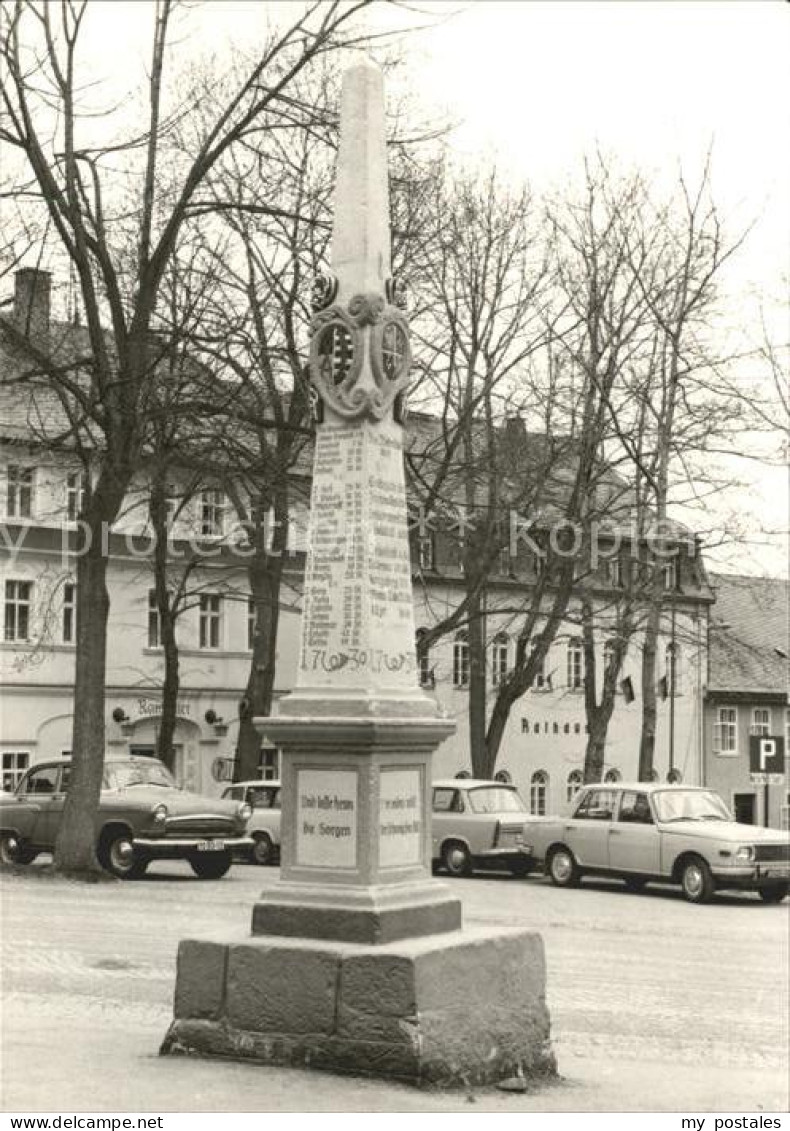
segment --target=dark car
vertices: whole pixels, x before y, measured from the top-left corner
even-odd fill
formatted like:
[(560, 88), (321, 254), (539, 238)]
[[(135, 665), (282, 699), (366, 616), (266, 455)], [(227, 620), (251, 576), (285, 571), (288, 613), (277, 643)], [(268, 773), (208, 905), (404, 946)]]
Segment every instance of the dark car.
[[(97, 859), (105, 870), (123, 879), (139, 878), (153, 859), (186, 859), (199, 878), (218, 879), (231, 867), (233, 851), (251, 849), (252, 842), (245, 829), (251, 810), (248, 804), (215, 800), (179, 789), (167, 768), (153, 757), (127, 757), (107, 759), (95, 827)], [(27, 771), (13, 795), (0, 798), (0, 860), (4, 863), (30, 864), (40, 852), (53, 850), (66, 797), (71, 767), (68, 759), (38, 764)]]

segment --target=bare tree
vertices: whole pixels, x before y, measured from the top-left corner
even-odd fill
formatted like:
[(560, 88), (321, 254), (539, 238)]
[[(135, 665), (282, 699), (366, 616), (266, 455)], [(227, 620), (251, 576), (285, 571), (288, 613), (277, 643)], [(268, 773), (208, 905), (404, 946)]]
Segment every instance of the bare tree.
[[(87, 420), (100, 438), (82, 517), (91, 538), (77, 562), (77, 643), (72, 780), (56, 848), (56, 868), (77, 872), (94, 870), (93, 817), (98, 802), (104, 755), (104, 694), (108, 598), (101, 532), (116, 519), (146, 441), (145, 393), (158, 378), (151, 360), (151, 330), (156, 326), (161, 284), (185, 222), (201, 208), (200, 190), (223, 156), (260, 132), (289, 122), (289, 90), (295, 79), (330, 51), (353, 41), (353, 19), (370, 2), (308, 4), (290, 24), (274, 32), (238, 81), (227, 80), (221, 105), (206, 106), (197, 90), (169, 106), (166, 99), (172, 2), (163, 0), (155, 6), (145, 120), (138, 132), (93, 144), (78, 49), (90, 5), (70, 0), (59, 7), (19, 1), (5, 6), (2, 43), (4, 116), (0, 137), (20, 154), (29, 179), (16, 190), (44, 210), (53, 239), (75, 267), (86, 321), (89, 350), (80, 379), (66, 379), (41, 352), (41, 367), (72, 402), (81, 427)], [(188, 158), (175, 144), (176, 125), (182, 137), (188, 122), (193, 142)], [(120, 179), (126, 185), (123, 199), (117, 188)]]

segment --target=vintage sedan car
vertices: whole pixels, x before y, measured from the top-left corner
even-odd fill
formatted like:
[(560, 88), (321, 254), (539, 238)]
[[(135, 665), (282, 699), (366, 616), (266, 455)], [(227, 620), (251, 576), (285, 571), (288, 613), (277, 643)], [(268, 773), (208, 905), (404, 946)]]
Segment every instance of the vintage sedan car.
[[(253, 842), (244, 830), (251, 811), (246, 803), (218, 801), (179, 789), (165, 765), (151, 757), (107, 758), (95, 829), (97, 858), (109, 873), (126, 880), (140, 877), (153, 859), (186, 859), (199, 879), (218, 879), (227, 872), (232, 862), (232, 852), (238, 849), (249, 850)], [(0, 860), (4, 863), (31, 863), (40, 852), (53, 850), (71, 774), (69, 759), (38, 764), (27, 771), (10, 800), (0, 799)]]
[(779, 903), (790, 891), (790, 840), (785, 832), (735, 822), (720, 796), (709, 789), (675, 785), (618, 783), (583, 787), (574, 797), (572, 815), (566, 818), (537, 818), (528, 825), (526, 834), (537, 860), (542, 863), (555, 886), (575, 887), (584, 875), (611, 875), (622, 879), (636, 891), (650, 881), (679, 884), (690, 903), (707, 903), (716, 890), (736, 889), (757, 891), (766, 903)]
[(224, 790), (222, 795), (223, 799), (234, 800), (248, 803), (253, 811), (246, 830), (254, 843), (246, 854), (245, 858), (258, 865), (273, 865), (279, 860), (281, 840), (281, 789), (280, 782), (276, 780), (249, 780), (235, 783)]
[(525, 839), (524, 828), (529, 812), (514, 785), (487, 780), (467, 778), (436, 781), (432, 787), (432, 854), (435, 868), (442, 868), (450, 875), (456, 877), (468, 875), (476, 868), (499, 869), (506, 870), (517, 876), (524, 876), (535, 866), (531, 849)]

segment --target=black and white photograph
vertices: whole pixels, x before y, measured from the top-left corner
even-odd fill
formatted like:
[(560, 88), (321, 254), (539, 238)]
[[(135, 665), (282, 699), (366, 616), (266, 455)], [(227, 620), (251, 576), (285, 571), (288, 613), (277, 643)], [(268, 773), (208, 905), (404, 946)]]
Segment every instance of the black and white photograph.
[(625, 1127), (630, 1116), (673, 1131), (766, 1131), (790, 1126), (790, 7), (769, 0), (0, 0), (0, 919), (0, 1116), (2, 1128), (202, 1130), (227, 1113), (244, 1128), (408, 1113), (425, 1120), (511, 1115), (538, 1130)]

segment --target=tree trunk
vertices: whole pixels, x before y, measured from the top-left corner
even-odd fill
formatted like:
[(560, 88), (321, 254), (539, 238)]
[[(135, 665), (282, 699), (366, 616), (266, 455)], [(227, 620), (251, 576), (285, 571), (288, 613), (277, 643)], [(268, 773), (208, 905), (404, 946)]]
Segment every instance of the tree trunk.
[(276, 673), (276, 652), (279, 618), (283, 556), (287, 547), (287, 521), (279, 516), (288, 514), (287, 498), (276, 505), (271, 551), (266, 547), (266, 524), (259, 514), (254, 535), (256, 552), (250, 562), (248, 573), (251, 593), (255, 609), (255, 623), (250, 670), (243, 700), (240, 709), (240, 724), (233, 780), (247, 780), (259, 777), (259, 759), (262, 737), (253, 720), (271, 715)]
[(162, 711), (157, 739), (157, 756), (172, 773), (175, 769), (175, 755), (173, 743), (177, 717), (177, 706), (180, 687), (180, 658), (175, 632), (175, 619), (172, 610), (169, 606), (167, 612), (163, 617), (160, 607), (160, 620), (161, 640), (164, 656), (164, 676), (162, 688)]
[(91, 873), (100, 870), (95, 853), (95, 816), (101, 790), (105, 748), (105, 718), (106, 635), (110, 604), (106, 583), (107, 558), (103, 552), (100, 520), (90, 524), (99, 530), (84, 553), (78, 553), (76, 564), (77, 592), (77, 657), (75, 679), (71, 777), (54, 851), (54, 863), (56, 871), (71, 873)]
[(176, 636), (176, 599), (169, 591), (168, 584), (169, 548), (168, 544), (166, 474), (166, 468), (160, 470), (151, 483), (149, 510), (154, 538), (154, 583), (164, 661), (164, 675), (162, 689), (162, 712), (157, 736), (156, 751), (157, 756), (172, 773), (175, 768), (173, 742), (176, 724), (178, 698), (180, 687), (180, 659)]
[(656, 671), (657, 643), (661, 612), (661, 604), (659, 599), (652, 602), (644, 632), (641, 676), (642, 690), (642, 729), (639, 754), (639, 781), (651, 781), (654, 762), (657, 720)]
[(486, 742), (486, 650), (484, 614), (480, 594), (476, 593), (468, 605), (469, 693), (468, 713), (470, 753), (473, 777), (488, 778), (492, 775)]

